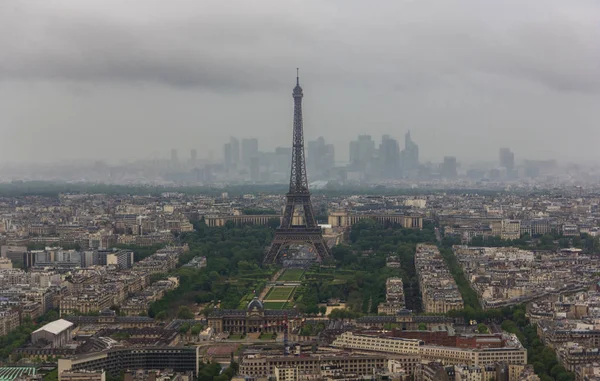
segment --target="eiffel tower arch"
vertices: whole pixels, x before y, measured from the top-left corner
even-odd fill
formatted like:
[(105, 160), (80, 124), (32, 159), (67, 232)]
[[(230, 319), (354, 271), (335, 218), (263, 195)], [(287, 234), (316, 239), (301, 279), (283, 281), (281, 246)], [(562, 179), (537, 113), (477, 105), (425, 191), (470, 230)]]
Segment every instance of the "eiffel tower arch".
[(297, 76), (297, 83), (293, 90), (294, 108), (293, 135), (292, 156), (289, 191), (286, 195), (286, 203), (281, 226), (276, 229), (273, 241), (264, 259), (264, 263), (274, 263), (282, 260), (281, 255), (282, 249), (294, 244), (312, 246), (318, 262), (330, 256), (329, 249), (324, 240), (321, 229), (316, 222), (309, 192), (305, 160), (303, 131), (302, 108), (303, 91), (299, 84), (299, 76)]

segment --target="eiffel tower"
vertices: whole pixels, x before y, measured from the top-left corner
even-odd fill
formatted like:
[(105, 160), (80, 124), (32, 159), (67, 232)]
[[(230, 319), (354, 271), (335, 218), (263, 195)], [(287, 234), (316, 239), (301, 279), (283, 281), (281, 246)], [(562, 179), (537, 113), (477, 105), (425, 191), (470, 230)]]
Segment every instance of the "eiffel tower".
[[(299, 76), (297, 72), (297, 82), (293, 91), (294, 107), (293, 140), (291, 171), (289, 191), (286, 195), (286, 205), (281, 226), (276, 229), (274, 238), (270, 248), (264, 259), (264, 263), (273, 263), (279, 260), (281, 250), (292, 244), (305, 244), (313, 247), (318, 261), (322, 261), (330, 255), (329, 250), (323, 238), (321, 229), (316, 223), (310, 197), (308, 185), (304, 151), (302, 108), (303, 91), (299, 84)], [(303, 214), (303, 225), (294, 225), (294, 216), (298, 208)]]

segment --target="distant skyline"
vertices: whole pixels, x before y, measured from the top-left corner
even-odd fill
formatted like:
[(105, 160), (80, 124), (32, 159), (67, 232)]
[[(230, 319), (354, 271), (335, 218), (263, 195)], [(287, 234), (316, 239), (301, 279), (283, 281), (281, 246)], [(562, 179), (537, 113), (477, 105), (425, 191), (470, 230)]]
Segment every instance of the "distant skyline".
[(348, 161), (348, 144), (360, 134), (370, 134), (377, 143), (385, 133), (401, 142), (408, 129), (419, 148), (421, 161), (441, 162), (444, 156), (456, 156), (459, 162), (498, 162), (498, 149), (506, 146), (514, 152), (517, 163), (526, 158), (600, 163), (600, 106), (600, 3), (590, 0), (567, 2), (560, 0), (502, 1), (383, 1), (374, 6), (359, 0), (305, 1), (173, 1), (147, 0), (142, 7), (132, 2), (59, 0), (41, 3), (30, 1), (0, 3), (0, 13), (0, 164), (23, 162), (46, 163), (67, 160), (103, 160), (113, 163), (123, 160), (169, 158), (171, 148), (178, 149), (180, 161), (188, 158), (191, 149), (197, 149), (199, 160), (212, 153), (213, 161), (221, 160), (223, 145), (231, 135), (240, 138), (257, 137), (261, 152), (291, 144), (293, 102), (290, 92), (295, 82), (295, 67), (299, 67), (304, 90), (304, 128), (307, 141), (321, 136), (335, 145), (336, 161)]

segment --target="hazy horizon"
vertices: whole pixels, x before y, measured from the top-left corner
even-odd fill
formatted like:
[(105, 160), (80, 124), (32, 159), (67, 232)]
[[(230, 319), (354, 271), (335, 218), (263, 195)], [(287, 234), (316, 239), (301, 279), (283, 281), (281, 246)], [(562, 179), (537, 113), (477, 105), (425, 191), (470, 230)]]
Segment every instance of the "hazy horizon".
[(554, 0), (516, 1), (386, 1), (374, 5), (356, 0), (227, 2), (211, 1), (145, 1), (143, 7), (121, 1), (61, 1), (42, 2), (24, 1), (0, 4), (0, 127), (3, 138), (0, 147), (0, 166), (6, 163), (93, 160), (117, 161), (167, 157), (174, 147), (183, 161), (194, 147), (200, 159), (212, 152), (214, 162), (223, 158), (223, 145), (229, 137), (258, 137), (261, 152), (291, 145), (292, 97), (296, 67), (300, 67), (300, 79), (304, 92), (304, 124), (306, 141), (322, 136), (336, 147), (336, 161), (347, 162), (349, 141), (361, 134), (371, 134), (377, 145), (384, 133), (396, 138), (403, 149), (403, 136), (409, 129), (420, 150), (422, 161), (440, 162), (447, 155), (456, 156), (459, 162), (497, 161), (499, 147), (510, 147), (517, 159), (553, 159), (576, 162), (600, 162), (600, 153), (597, 149), (600, 93), (600, 3), (589, 0), (567, 2)]

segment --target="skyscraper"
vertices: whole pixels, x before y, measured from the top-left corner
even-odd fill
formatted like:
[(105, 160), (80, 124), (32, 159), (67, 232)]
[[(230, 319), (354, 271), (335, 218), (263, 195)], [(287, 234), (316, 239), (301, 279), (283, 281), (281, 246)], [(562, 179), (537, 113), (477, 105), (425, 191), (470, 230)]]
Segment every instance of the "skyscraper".
[(171, 164), (174, 168), (175, 167), (179, 165), (178, 153), (176, 149), (171, 149), (171, 154), (170, 152), (171, 158), (170, 157)]
[(397, 140), (392, 138), (388, 135), (383, 135), (379, 150), (381, 178), (386, 179), (396, 179), (399, 175), (400, 156), (399, 147)]
[(507, 169), (507, 171), (512, 171), (514, 168), (514, 153), (508, 148), (500, 148), (499, 153), (499, 158), (500, 166)]
[(249, 164), (250, 180), (253, 182), (258, 182), (260, 179), (260, 169), (259, 158), (257, 156), (250, 158)]
[(289, 173), (291, 162), (292, 149), (289, 147), (277, 147), (275, 150), (275, 154), (277, 159), (277, 163), (276, 168), (277, 172), (284, 173), (286, 174), (286, 179)]
[(240, 158), (240, 144), (238, 139), (233, 137), (230, 137), (231, 153), (231, 161), (233, 166), (237, 166), (239, 164)]
[(440, 171), (443, 178), (448, 179), (453, 179), (457, 177), (457, 162), (456, 157), (452, 156), (446, 156), (441, 166)]
[(258, 140), (255, 138), (251, 138), (247, 139), (243, 139), (241, 143), (241, 160), (245, 165), (249, 165), (250, 159), (255, 158), (253, 157), (258, 157)]
[(228, 172), (232, 169), (232, 148), (231, 143), (227, 143), (225, 144), (224, 145), (224, 152), (223, 150), (224, 158), (224, 163), (225, 171)]
[(372, 139), (370, 135), (359, 135), (357, 140), (350, 143), (350, 161), (351, 165), (356, 169), (363, 170), (368, 166), (373, 159), (375, 151), (375, 143)]
[(192, 149), (190, 153), (190, 164), (192, 167), (196, 166), (197, 162), (197, 151), (196, 149)]
[(335, 153), (334, 146), (331, 144), (326, 144), (324, 137), (320, 137), (315, 140), (307, 142), (307, 170), (317, 179), (327, 174), (330, 169), (334, 167)]
[(405, 147), (401, 154), (401, 166), (405, 176), (409, 174), (409, 173), (418, 169), (419, 167), (419, 150), (418, 145), (411, 140), (410, 130), (405, 135)]

